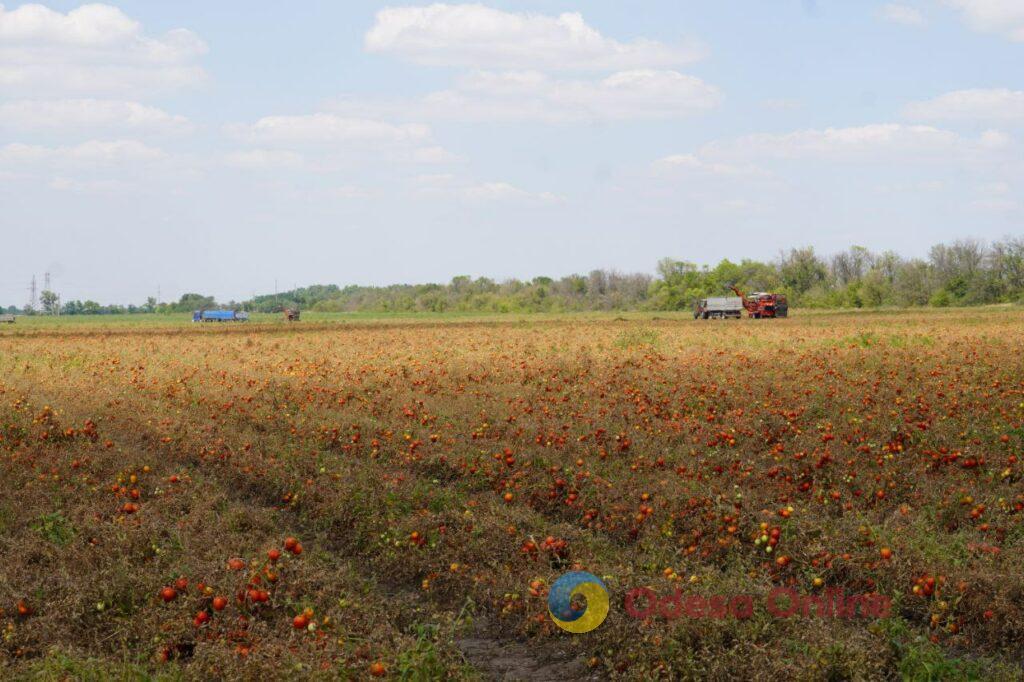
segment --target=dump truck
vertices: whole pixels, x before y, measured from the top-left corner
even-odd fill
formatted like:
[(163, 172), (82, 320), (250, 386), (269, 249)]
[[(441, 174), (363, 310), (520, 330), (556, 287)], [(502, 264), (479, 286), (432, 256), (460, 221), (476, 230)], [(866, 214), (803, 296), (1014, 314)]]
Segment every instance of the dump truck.
[(731, 297), (711, 297), (699, 300), (696, 305), (694, 311), (694, 319), (721, 319), (730, 318), (739, 319), (744, 308), (742, 299), (738, 297), (733, 296)]
[(16, 317), (12, 314), (0, 314), (0, 323), (6, 323), (11, 324), (15, 323)]
[(192, 321), (195, 322), (244, 322), (249, 320), (249, 313), (243, 311), (227, 310), (205, 310), (201, 311), (194, 311)]

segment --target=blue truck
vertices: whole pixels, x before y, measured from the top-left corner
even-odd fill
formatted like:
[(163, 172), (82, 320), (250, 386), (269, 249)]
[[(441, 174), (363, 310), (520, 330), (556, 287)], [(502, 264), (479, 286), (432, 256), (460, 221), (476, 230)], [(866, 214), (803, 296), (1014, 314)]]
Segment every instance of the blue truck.
[(249, 314), (243, 311), (225, 310), (204, 310), (202, 311), (194, 311), (192, 321), (195, 322), (244, 322), (249, 320)]

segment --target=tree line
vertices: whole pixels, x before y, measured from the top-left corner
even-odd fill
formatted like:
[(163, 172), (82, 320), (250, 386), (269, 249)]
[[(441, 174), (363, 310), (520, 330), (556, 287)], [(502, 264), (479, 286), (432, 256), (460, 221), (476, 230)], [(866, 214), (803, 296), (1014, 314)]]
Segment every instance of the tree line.
[[(788, 294), (791, 306), (818, 308), (870, 308), (886, 306), (959, 306), (998, 303), (1024, 303), (1024, 237), (1009, 237), (989, 244), (970, 239), (932, 246), (926, 258), (904, 258), (891, 251), (876, 253), (858, 245), (826, 258), (818, 255), (812, 247), (790, 249), (769, 263), (746, 259), (736, 264), (726, 258), (713, 267), (667, 258), (658, 262), (655, 275), (599, 270), (557, 278), (538, 277), (528, 280), (511, 279), (498, 282), (486, 277), (457, 276), (446, 284), (398, 284), (386, 286), (314, 285), (276, 294), (259, 295), (248, 301), (218, 304), (213, 297), (189, 292), (173, 303), (161, 303), (152, 298), (140, 306), (101, 305), (92, 301), (71, 301), (61, 304), (56, 297), (44, 296), (44, 312), (65, 314), (170, 313), (225, 307), (261, 312), (279, 312), (286, 308), (331, 312), (537, 312), (667, 310), (690, 309), (698, 298), (729, 294), (730, 284), (746, 291), (770, 291)], [(7, 312), (27, 312), (10, 306)]]
[(1024, 303), (1024, 237), (1009, 237), (987, 245), (974, 239), (932, 246), (926, 258), (904, 258), (891, 251), (876, 253), (857, 245), (830, 257), (819, 256), (812, 247), (790, 249), (769, 263), (746, 259), (736, 264), (726, 258), (713, 267), (667, 258), (658, 262), (655, 275), (600, 270), (558, 278), (537, 277), (530, 280), (457, 277), (447, 284), (336, 287), (332, 285), (299, 289), (276, 296), (259, 296), (251, 302), (253, 310), (273, 312), (289, 306), (320, 311), (415, 312), (550, 312), (604, 310), (691, 310), (696, 300), (709, 296), (730, 295), (729, 286), (734, 285), (745, 291), (769, 291), (786, 293), (792, 306), (820, 308), (870, 308), (888, 306), (961, 306), (997, 303)]

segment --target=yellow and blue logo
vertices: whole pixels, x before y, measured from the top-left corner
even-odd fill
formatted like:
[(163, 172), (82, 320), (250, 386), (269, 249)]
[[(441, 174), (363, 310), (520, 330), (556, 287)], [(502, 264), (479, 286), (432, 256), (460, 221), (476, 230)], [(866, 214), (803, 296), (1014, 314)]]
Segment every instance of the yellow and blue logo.
[[(594, 630), (607, 618), (610, 604), (609, 594), (605, 585), (599, 578), (588, 572), (575, 571), (564, 574), (553, 583), (548, 594), (549, 613), (556, 625), (569, 632), (580, 634)], [(581, 609), (574, 608), (571, 601), (576, 595), (586, 598), (586, 606)]]

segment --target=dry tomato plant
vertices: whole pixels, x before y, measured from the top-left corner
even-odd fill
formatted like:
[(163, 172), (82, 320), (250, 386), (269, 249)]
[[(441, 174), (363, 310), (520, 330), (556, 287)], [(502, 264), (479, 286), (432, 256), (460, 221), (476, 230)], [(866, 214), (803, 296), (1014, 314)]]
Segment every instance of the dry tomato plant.
[[(1016, 678), (1024, 649), (1024, 499), (1024, 313), (996, 311), (799, 315), (787, 320), (702, 323), (686, 320), (543, 319), (525, 322), (386, 323), (204, 329), (82, 327), (0, 334), (0, 676), (262, 678), (283, 676), (465, 678), (488, 674), (486, 662), (466, 661), (459, 647), (464, 636), (525, 643), (529, 655), (571, 658), (582, 676), (624, 678)], [(631, 618), (622, 607), (625, 593), (641, 585), (661, 594), (764, 596), (781, 585), (811, 596), (830, 590), (887, 595), (892, 612), (881, 618), (776, 617), (759, 608), (747, 618)], [(608, 620), (587, 635), (565, 634), (547, 616), (546, 589), (559, 575), (574, 568), (601, 576), (612, 594)]]

